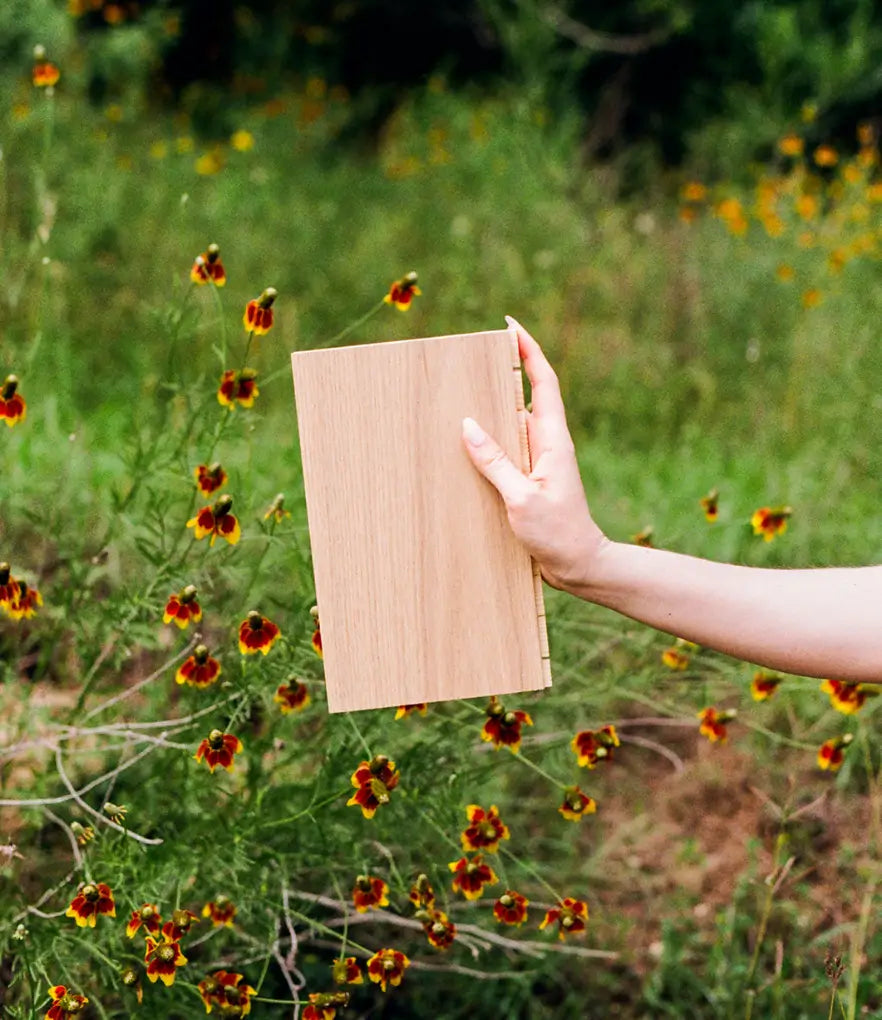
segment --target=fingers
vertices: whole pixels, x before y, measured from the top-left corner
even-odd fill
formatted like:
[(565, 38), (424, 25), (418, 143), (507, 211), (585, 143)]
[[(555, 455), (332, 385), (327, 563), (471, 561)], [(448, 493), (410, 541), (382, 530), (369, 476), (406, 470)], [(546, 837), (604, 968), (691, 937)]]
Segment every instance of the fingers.
[(534, 463), (545, 450), (569, 451), (573, 445), (567, 424), (557, 376), (535, 339), (513, 317), (505, 316), (509, 326), (516, 330), (520, 352), (532, 389), (531, 413), (527, 423)]
[(507, 322), (517, 333), (519, 349), (532, 389), (532, 410), (542, 417), (547, 414), (564, 417), (564, 411), (557, 376), (544, 354), (540, 346), (524, 327), (510, 316), (505, 316)]
[(490, 481), (498, 491), (507, 505), (518, 503), (524, 499), (530, 488), (531, 482), (514, 464), (497, 443), (472, 418), (464, 418), (462, 428), (465, 449), (472, 462), (481, 474)]

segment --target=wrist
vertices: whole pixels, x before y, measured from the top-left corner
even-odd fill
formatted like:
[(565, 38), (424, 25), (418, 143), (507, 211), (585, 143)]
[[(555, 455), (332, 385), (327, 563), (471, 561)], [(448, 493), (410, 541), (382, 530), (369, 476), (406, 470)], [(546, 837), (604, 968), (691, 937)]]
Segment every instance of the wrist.
[(561, 588), (581, 599), (603, 605), (608, 605), (615, 600), (616, 578), (621, 576), (621, 560), (628, 547), (622, 543), (613, 541), (601, 534), (592, 555), (576, 565), (578, 569), (573, 575), (561, 579)]

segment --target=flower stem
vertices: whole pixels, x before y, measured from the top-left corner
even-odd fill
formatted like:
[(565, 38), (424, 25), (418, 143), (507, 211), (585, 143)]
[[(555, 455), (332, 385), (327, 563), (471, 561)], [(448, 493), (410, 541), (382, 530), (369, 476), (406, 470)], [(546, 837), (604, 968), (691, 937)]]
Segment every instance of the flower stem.
[(335, 793), (328, 797), (320, 801), (311, 804), (306, 808), (293, 815), (267, 822), (259, 826), (260, 829), (264, 829), (287, 825), (305, 816), (310, 815), (313, 811), (342, 798), (350, 791), (348, 787), (343, 790)]
[(514, 753), (514, 757), (521, 761), (553, 785), (561, 789), (566, 789), (567, 785), (552, 776), (530, 759), (526, 758), (520, 751)]
[(209, 277), (209, 285), (211, 289), (218, 316), (220, 320), (220, 330), (222, 361), (224, 369), (226, 366), (227, 344), (227, 327), (223, 312), (223, 308), (218, 288)]
[(347, 713), (346, 717), (354, 732), (357, 738), (363, 747), (369, 761), (373, 756), (369, 744), (356, 723), (351, 713)]
[(564, 898), (557, 890), (552, 887), (542, 875), (533, 867), (522, 860), (505, 847), (500, 846), (500, 853), (509, 859), (527, 873), (544, 888), (550, 893), (556, 903), (562, 903)]
[(328, 341), (326, 346), (330, 346), (337, 343), (367, 321), (383, 308), (386, 302), (384, 298), (371, 308), (362, 316), (348, 325)]

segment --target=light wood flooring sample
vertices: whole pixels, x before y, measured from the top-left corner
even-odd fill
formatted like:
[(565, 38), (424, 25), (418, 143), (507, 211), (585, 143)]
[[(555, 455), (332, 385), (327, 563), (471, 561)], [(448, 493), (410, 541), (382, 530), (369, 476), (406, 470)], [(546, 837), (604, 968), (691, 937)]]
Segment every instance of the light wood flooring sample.
[(338, 712), (541, 689), (550, 683), (541, 581), (531, 558), (511, 533), (501, 498), (469, 461), (461, 440), (461, 418), (471, 416), (496, 438), (514, 461), (529, 470), (520, 364), (514, 331), (505, 330), (293, 353), (292, 362), (310, 536), (330, 711)]

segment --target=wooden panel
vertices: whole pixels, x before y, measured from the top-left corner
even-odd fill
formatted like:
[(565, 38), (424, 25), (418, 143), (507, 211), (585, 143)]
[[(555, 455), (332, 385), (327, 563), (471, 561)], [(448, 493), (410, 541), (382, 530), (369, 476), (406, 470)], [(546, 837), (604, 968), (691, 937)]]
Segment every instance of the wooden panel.
[(293, 353), (292, 360), (310, 536), (321, 625), (329, 709), (334, 712), (533, 690), (549, 683), (541, 588), (529, 556), (510, 532), (501, 498), (471, 464), (461, 444), (461, 418), (471, 415), (495, 436), (517, 464), (528, 457), (519, 361), (515, 333), (507, 330)]

